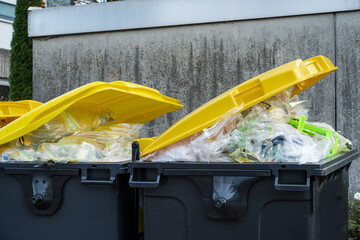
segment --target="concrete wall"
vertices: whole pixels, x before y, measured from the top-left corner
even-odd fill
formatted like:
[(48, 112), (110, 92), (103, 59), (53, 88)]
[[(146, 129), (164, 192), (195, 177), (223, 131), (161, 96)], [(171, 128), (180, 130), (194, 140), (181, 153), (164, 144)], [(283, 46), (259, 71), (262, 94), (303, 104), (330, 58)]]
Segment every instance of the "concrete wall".
[[(359, 149), (360, 139), (360, 81), (360, 12), (354, 12), (352, 13), (346, 13), (336, 14), (335, 20), (336, 26), (336, 64), (339, 68), (336, 72), (336, 114), (337, 128), (342, 131), (344, 136), (346, 136), (352, 140), (354, 145)], [(355, 191), (360, 192), (360, 161), (354, 161), (351, 167), (350, 176), (350, 189), (352, 195)]]
[[(324, 121), (336, 127), (357, 144), (359, 127), (356, 121), (359, 109), (358, 78), (360, 74), (359, 57), (360, 12), (326, 14), (209, 24), (126, 31), (63, 36), (47, 38), (33, 38), (33, 58), (34, 100), (46, 101), (67, 91), (89, 82), (122, 80), (134, 82), (159, 89), (163, 93), (180, 100), (186, 106), (182, 110), (169, 114), (147, 124), (146, 136), (158, 135), (183, 116), (219, 94), (254, 76), (297, 58), (305, 59), (318, 55), (325, 55), (341, 69), (330, 75), (302, 94), (301, 97), (308, 100), (312, 121)], [(360, 191), (360, 180), (356, 172), (360, 167), (356, 162), (351, 169), (351, 194), (355, 191)]]

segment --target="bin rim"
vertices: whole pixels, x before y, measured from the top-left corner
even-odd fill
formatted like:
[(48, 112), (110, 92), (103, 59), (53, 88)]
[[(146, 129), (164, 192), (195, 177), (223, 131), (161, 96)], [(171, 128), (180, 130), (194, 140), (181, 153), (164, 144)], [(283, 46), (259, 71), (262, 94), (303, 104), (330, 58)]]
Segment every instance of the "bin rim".
[[(129, 173), (132, 174), (138, 169), (157, 169), (158, 174), (171, 175), (177, 175), (175, 172), (169, 174), (168, 169), (179, 169), (183, 171), (178, 171), (178, 175), (215, 175), (211, 170), (217, 170), (219, 174), (223, 173), (222, 170), (227, 170), (230, 172), (242, 171), (271, 170), (271, 175), (275, 175), (280, 170), (292, 171), (295, 170), (301, 170), (306, 171), (308, 176), (325, 176), (341, 168), (349, 165), (360, 157), (360, 153), (356, 148), (346, 153), (342, 152), (325, 159), (312, 163), (307, 163), (303, 164), (295, 162), (283, 163), (245, 163), (225, 162), (221, 163), (217, 162), (192, 162), (188, 161), (180, 162), (146, 162), (134, 161), (128, 164)], [(201, 174), (196, 172), (197, 168), (201, 170)]]

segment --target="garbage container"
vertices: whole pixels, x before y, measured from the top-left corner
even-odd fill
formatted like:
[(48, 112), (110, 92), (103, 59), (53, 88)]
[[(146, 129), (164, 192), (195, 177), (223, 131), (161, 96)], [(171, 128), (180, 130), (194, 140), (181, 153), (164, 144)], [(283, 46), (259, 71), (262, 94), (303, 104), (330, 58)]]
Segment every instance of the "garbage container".
[(146, 240), (181, 239), (196, 240), (200, 239), (213, 240), (224, 239), (231, 240), (240, 239), (255, 240), (291, 239), (295, 240), (340, 239), (347, 239), (348, 170), (352, 161), (360, 156), (357, 150), (337, 154), (318, 162), (302, 164), (294, 162), (282, 163), (240, 163), (176, 162), (141, 162), (137, 160), (139, 155), (143, 156), (183, 139), (212, 125), (225, 113), (232, 108), (242, 106), (246, 109), (283, 90), (293, 86), (292, 95), (296, 95), (336, 69), (327, 58), (320, 56), (304, 61), (298, 60), (269, 71), (245, 82), (210, 101), (186, 116), (157, 138), (143, 139), (133, 142), (134, 161), (129, 166), (130, 177), (128, 185), (141, 189), (144, 212), (144, 235)]
[[(3, 196), (0, 201), (0, 233), (1, 239), (11, 240), (28, 239), (56, 239), (60, 240), (83, 239), (119, 239), (123, 240), (138, 239), (138, 222), (137, 215), (138, 209), (136, 191), (128, 186), (128, 180), (127, 163), (82, 162), (78, 163), (29, 162), (0, 161), (0, 191)], [(85, 104), (108, 109), (117, 115), (119, 121), (130, 123), (144, 123), (164, 114), (182, 108), (178, 100), (167, 97), (155, 90), (141, 85), (118, 81), (111, 83), (95, 82), (69, 92), (40, 106), (0, 129), (0, 143), (2, 144), (22, 136), (39, 127), (70, 107), (80, 104)]]
[(332, 239), (336, 240), (347, 239), (348, 170), (351, 162), (360, 156), (356, 150), (346, 154), (327, 159), (315, 164), (282, 164), (268, 163), (262, 164), (246, 163), (242, 164), (232, 163), (132, 163), (130, 167), (131, 176), (130, 186), (143, 188), (144, 229), (145, 240), (155, 240), (170, 239), (174, 240), (193, 239), (204, 239), (211, 240), (226, 239), (230, 240), (244, 239), (251, 240), (259, 239), (263, 240), (284, 239), (305, 240)]

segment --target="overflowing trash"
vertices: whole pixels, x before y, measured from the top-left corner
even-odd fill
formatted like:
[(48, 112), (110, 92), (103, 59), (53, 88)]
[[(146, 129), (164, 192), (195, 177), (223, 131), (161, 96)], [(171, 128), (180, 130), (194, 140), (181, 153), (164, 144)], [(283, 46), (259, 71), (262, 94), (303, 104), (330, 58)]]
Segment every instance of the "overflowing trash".
[(93, 107), (78, 105), (65, 111), (39, 128), (20, 138), (12, 141), (1, 146), (0, 151), (2, 161), (46, 161), (51, 160), (57, 162), (119, 162), (131, 160), (131, 142), (135, 139), (139, 137), (142, 124), (136, 124), (116, 123), (109, 112)]
[(183, 108), (179, 100), (164, 95), (155, 89), (129, 82), (121, 81), (115, 81), (110, 83), (102, 82), (92, 82), (74, 89), (43, 104), (32, 100), (17, 102), (11, 102), (0, 105), (0, 120), (5, 119), (0, 128), (0, 161), (49, 161), (65, 163), (70, 162), (119, 162), (130, 161), (132, 154), (131, 145), (132, 141), (138, 138), (143, 124), (153, 120), (162, 115)]
[(293, 162), (302, 163), (315, 162), (340, 152), (349, 151), (352, 147), (351, 142), (342, 136), (326, 123), (315, 123), (307, 122), (308, 114), (308, 109), (306, 109), (306, 101), (300, 100), (298, 96), (291, 98), (291, 91), (286, 90), (246, 110), (241, 112), (241, 107), (233, 109), (226, 114), (213, 126), (171, 145), (144, 156), (141, 160), (158, 162), (181, 161), (224, 162)]

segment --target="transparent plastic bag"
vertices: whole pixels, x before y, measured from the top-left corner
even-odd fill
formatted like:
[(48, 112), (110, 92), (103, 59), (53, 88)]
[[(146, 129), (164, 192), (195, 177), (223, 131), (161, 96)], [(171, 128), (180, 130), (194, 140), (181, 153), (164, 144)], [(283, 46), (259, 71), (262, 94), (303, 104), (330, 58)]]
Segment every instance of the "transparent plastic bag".
[(73, 135), (64, 137), (57, 143), (45, 143), (41, 144), (38, 150), (38, 157), (41, 159), (50, 159), (55, 161), (68, 162), (66, 161), (79, 162), (99, 162), (104, 161), (119, 162), (131, 160), (131, 142), (139, 137), (142, 124), (115, 124), (117, 125), (105, 126), (100, 127), (93, 131), (87, 132), (78, 132)]
[(240, 106), (242, 107), (234, 108), (229, 111), (211, 127), (203, 130), (201, 134), (192, 141), (191, 142), (191, 146), (198, 160), (204, 162), (229, 162), (230, 159), (227, 153), (228, 151), (228, 144), (230, 139), (230, 135), (232, 131), (236, 126), (238, 122), (242, 119), (242, 114), (238, 112), (244, 107)]
[(114, 162), (123, 161), (127, 161), (131, 159), (131, 142), (139, 137), (142, 124), (136, 124), (116, 123), (113, 117), (113, 113), (92, 104), (80, 103), (75, 106), (71, 106), (60, 114), (37, 129), (20, 138), (13, 141), (2, 146), (1, 155), (3, 161), (13, 160), (20, 161), (34, 161), (38, 160), (45, 161), (52, 160), (58, 162), (81, 162), (110, 161)]
[[(274, 115), (274, 113), (265, 108), (266, 104), (261, 104), (253, 107), (248, 110), (244, 119), (239, 122), (236, 129), (231, 134), (231, 138), (229, 144), (229, 148), (231, 151), (230, 156), (233, 161), (238, 162), (297, 162), (301, 163), (318, 161), (323, 158), (318, 147), (309, 136), (301, 134), (298, 130), (287, 124), (290, 114), (285, 117), (279, 117)], [(268, 100), (274, 106), (273, 109), (281, 109), (290, 113), (291, 108), (280, 107), (288, 105), (281, 101), (281, 95), (272, 98), (276, 101)]]
[(38, 159), (43, 160), (51, 160), (55, 162), (61, 162), (65, 163), (70, 162), (97, 162), (101, 157), (101, 147), (96, 144), (88, 142), (82, 142), (76, 143), (72, 141), (68, 142), (66, 141), (62, 142), (60, 141), (57, 143), (42, 143), (37, 151), (37, 155)]
[(37, 148), (41, 143), (48, 142), (56, 142), (60, 139), (66, 136), (74, 134), (78, 132), (88, 132), (98, 128), (112, 123), (113, 119), (112, 118), (111, 113), (103, 109), (84, 103), (85, 104), (79, 104), (75, 106), (69, 107), (68, 109), (37, 129), (23, 136), (24, 145), (33, 147)]
[(78, 104), (69, 108), (58, 116), (61, 118), (69, 132), (87, 131), (91, 131), (98, 128), (102, 126), (110, 125), (114, 121), (113, 117), (113, 113), (112, 113), (105, 109), (103, 109), (98, 106), (94, 107), (95, 106), (91, 104), (81, 103), (83, 104)]
[(191, 136), (145, 156), (140, 160), (143, 161), (164, 162), (183, 161), (215, 162), (230, 162), (230, 159), (227, 153), (228, 145), (230, 138), (230, 133), (235, 127), (238, 121), (242, 118), (241, 113), (237, 113), (243, 108), (242, 107), (234, 108), (228, 112), (211, 127), (204, 130)]
[(295, 118), (301, 115), (308, 117), (308, 109), (306, 109), (306, 101), (302, 100), (299, 100), (299, 97), (297, 95), (291, 98), (292, 87), (288, 89), (283, 91), (257, 105), (263, 107), (268, 113), (276, 123), (287, 123), (290, 119)]
[[(324, 136), (317, 134), (316, 135), (312, 137), (314, 142), (318, 145), (319, 149), (321, 149), (324, 157), (328, 156), (330, 151), (334, 146), (336, 142), (336, 137), (337, 139), (338, 137), (337, 142), (336, 152), (347, 152), (351, 150), (353, 146), (351, 141), (347, 139), (338, 133), (331, 135), (330, 139), (326, 138), (326, 136)], [(332, 127), (328, 124), (320, 122), (309, 122), (311, 125), (325, 129), (336, 132), (335, 131), (333, 127)]]
[(54, 118), (48, 122), (37, 129), (23, 136), (23, 143), (25, 146), (29, 146), (37, 148), (42, 142), (55, 142), (57, 141), (68, 134), (70, 133), (62, 121), (57, 118)]
[(147, 155), (140, 160), (145, 161), (156, 161), (160, 162), (179, 161), (227, 162), (231, 161), (242, 162), (273, 161), (276, 159), (263, 156), (262, 151), (264, 141), (269, 141), (279, 135), (274, 128), (275, 124), (286, 124), (291, 118), (308, 112), (305, 108), (305, 101), (290, 100), (291, 90), (284, 91), (238, 114), (241, 108), (233, 109), (223, 116), (215, 125), (189, 137), (171, 145)]
[[(97, 129), (98, 135), (97, 140), (102, 142), (106, 142), (106, 147), (102, 151), (103, 156), (99, 161), (110, 162), (122, 162), (131, 160), (132, 152), (131, 143), (140, 136), (140, 129), (144, 126), (141, 124), (117, 124), (109, 126), (101, 127)], [(104, 135), (108, 139), (102, 139)], [(91, 138), (90, 136), (87, 137)]]
[(2, 161), (10, 161), (8, 160), (17, 161), (34, 161), (38, 160), (37, 153), (35, 149), (33, 148), (24, 147), (22, 148), (9, 148), (6, 150), (2, 152)]
[(244, 118), (240, 121), (238, 123), (235, 129), (231, 133), (229, 144), (230, 151), (234, 151), (238, 149), (244, 150), (245, 155), (252, 155), (256, 159), (260, 160), (258, 156), (261, 149), (261, 142), (265, 139), (271, 138), (271, 127), (275, 121), (262, 106), (256, 105), (250, 109), (244, 114)]
[(36, 161), (36, 160), (45, 161), (51, 160), (57, 162), (121, 162), (131, 160), (131, 142), (139, 137), (142, 126), (141, 124), (116, 124), (109, 126), (103, 126), (98, 128), (93, 131), (85, 132), (77, 132), (72, 135), (66, 136), (55, 142), (44, 142), (39, 145), (37, 149), (26, 147), (9, 147), (4, 155), (3, 160)]
[(261, 144), (260, 158), (268, 162), (296, 162), (301, 163), (316, 162), (323, 159), (322, 153), (318, 147), (309, 136), (300, 133), (299, 131), (288, 124), (276, 124), (275, 123), (273, 133), (278, 136), (272, 138), (268, 140), (264, 140), (262, 146)]
[(191, 143), (192, 139), (196, 138), (196, 134), (179, 141), (172, 144), (166, 147), (160, 149), (141, 158), (140, 161), (164, 162), (170, 162), (193, 161), (197, 161), (197, 158), (195, 153), (192, 148)]

